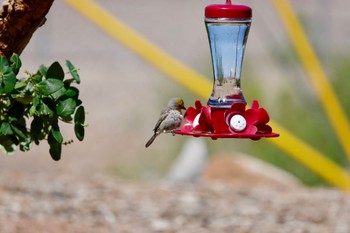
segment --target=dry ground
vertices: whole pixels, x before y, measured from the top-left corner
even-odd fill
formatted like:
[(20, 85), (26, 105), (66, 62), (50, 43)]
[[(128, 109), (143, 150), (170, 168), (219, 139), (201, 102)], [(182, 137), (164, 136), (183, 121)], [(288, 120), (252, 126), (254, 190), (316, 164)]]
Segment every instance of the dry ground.
[(247, 167), (248, 161), (243, 164), (228, 157), (218, 157), (205, 168), (202, 181), (195, 184), (176, 184), (163, 181), (153, 182), (137, 182), (125, 181), (101, 175), (79, 176), (68, 174), (39, 173), (31, 175), (16, 174), (8, 172), (0, 174), (0, 232), (9, 233), (54, 232), (69, 232), (76, 233), (85, 232), (150, 233), (154, 232), (217, 233), (225, 232), (232, 233), (350, 233), (350, 196), (338, 190), (322, 188), (313, 189), (304, 187), (288, 179), (274, 178), (276, 173), (265, 170), (264, 174), (260, 173)]

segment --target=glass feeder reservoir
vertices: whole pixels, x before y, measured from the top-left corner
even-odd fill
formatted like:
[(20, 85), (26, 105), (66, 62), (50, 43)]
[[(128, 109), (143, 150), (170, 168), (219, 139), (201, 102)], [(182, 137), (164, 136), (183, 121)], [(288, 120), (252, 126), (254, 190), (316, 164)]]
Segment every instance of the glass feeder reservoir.
[(252, 11), (250, 7), (242, 5), (232, 5), (230, 0), (226, 0), (226, 4), (218, 4), (210, 5), (205, 8), (205, 23), (208, 35), (211, 53), (213, 69), (214, 80), (212, 93), (208, 101), (208, 105), (212, 107), (228, 108), (235, 102), (241, 102), (246, 103), (241, 87), (241, 70), (245, 47), (251, 23)]
[(230, 0), (227, 0), (225, 4), (216, 4), (210, 5), (205, 8), (205, 24), (208, 35), (212, 60), (213, 72), (214, 79), (213, 88), (206, 107), (198, 99), (193, 106), (188, 107), (184, 116), (186, 123), (178, 130), (173, 131), (174, 134), (189, 135), (196, 137), (210, 137), (214, 140), (220, 138), (248, 138), (255, 140), (262, 138), (278, 137), (280, 135), (273, 132), (271, 126), (268, 125), (270, 119), (267, 111), (261, 107), (257, 100), (253, 100), (251, 106), (248, 107), (241, 88), (241, 72), (244, 53), (252, 18), (252, 9), (244, 5), (233, 5)]

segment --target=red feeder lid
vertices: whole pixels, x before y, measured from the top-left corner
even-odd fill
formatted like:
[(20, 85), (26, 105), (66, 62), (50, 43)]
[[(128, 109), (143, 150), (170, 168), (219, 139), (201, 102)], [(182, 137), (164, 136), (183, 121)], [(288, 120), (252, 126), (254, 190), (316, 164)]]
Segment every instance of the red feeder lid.
[(226, 0), (226, 4), (218, 4), (208, 5), (205, 9), (205, 17), (208, 18), (221, 18), (240, 19), (251, 19), (252, 15), (252, 10), (250, 7), (243, 5), (235, 5), (231, 3), (231, 0)]

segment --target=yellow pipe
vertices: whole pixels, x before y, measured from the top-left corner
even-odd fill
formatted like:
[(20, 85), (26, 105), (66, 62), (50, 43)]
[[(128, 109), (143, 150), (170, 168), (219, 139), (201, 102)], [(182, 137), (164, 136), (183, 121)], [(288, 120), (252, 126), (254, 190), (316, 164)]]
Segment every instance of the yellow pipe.
[(274, 144), (295, 159), (315, 173), (336, 187), (350, 192), (350, 174), (343, 168), (338, 165), (333, 161), (329, 159), (324, 155), (304, 142), (282, 127), (276, 123), (271, 121), (269, 124), (274, 130), (274, 131), (279, 133), (280, 137), (277, 139), (272, 139), (268, 141)]
[[(212, 88), (212, 84), (209, 80), (177, 61), (135, 32), (130, 29), (120, 21), (111, 15), (106, 11), (90, 0), (66, 0), (67, 3), (90, 20), (115, 39), (119, 41), (141, 56), (167, 74), (175, 80), (189, 89), (204, 99), (209, 96)], [(345, 190), (350, 191), (350, 177), (347, 172), (325, 156), (303, 142), (286, 130), (277, 124), (271, 121), (270, 124), (275, 130), (281, 134), (280, 138), (271, 140), (270, 141), (297, 160), (335, 186)]]
[(306, 70), (323, 107), (345, 152), (345, 153), (350, 161), (350, 127), (346, 115), (342, 109), (341, 105), (334, 92), (331, 85), (328, 80), (326, 74), (321, 65), (306, 35), (293, 10), (293, 9), (288, 0), (273, 0), (274, 5), (278, 12), (280, 17), (297, 52)]

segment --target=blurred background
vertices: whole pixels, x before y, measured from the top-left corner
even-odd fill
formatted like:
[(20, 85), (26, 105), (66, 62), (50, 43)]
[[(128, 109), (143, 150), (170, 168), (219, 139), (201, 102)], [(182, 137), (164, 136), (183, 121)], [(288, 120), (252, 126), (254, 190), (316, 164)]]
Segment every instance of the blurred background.
[[(63, 1), (55, 1), (48, 15), (45, 25), (38, 29), (21, 56), (24, 70), (35, 72), (41, 64), (49, 65), (56, 60), (63, 64), (67, 58), (78, 68), (82, 81), (80, 87), (82, 100), (87, 112), (87, 127), (85, 140), (64, 147), (61, 161), (55, 163), (48, 154), (48, 145), (33, 146), (31, 151), (25, 153), (18, 151), (13, 155), (2, 156), (0, 169), (29, 173), (51, 172), (55, 174), (62, 172), (80, 175), (86, 175), (99, 173), (131, 180), (158, 180), (166, 175), (188, 138), (183, 136), (161, 135), (150, 148), (145, 149), (144, 145), (151, 135), (160, 111), (171, 97), (181, 96), (188, 107), (198, 98), (205, 104), (208, 99), (202, 99), (174, 81), (119, 42), (112, 38)], [(348, 162), (302, 65), (289, 39), (285, 29), (271, 1), (256, 1), (246, 0), (239, 3), (251, 6), (253, 10), (253, 20), (248, 40), (243, 64), (242, 79), (242, 87), (247, 102), (257, 99), (263, 107), (267, 109), (272, 119), (343, 167), (348, 167)], [(185, 65), (212, 80), (212, 70), (209, 46), (204, 24), (204, 9), (206, 5), (225, 2), (204, 0), (198, 1), (179, 0), (175, 1), (147, 0), (147, 2), (122, 0), (111, 1), (103, 0), (95, 0), (95, 2), (148, 40)], [(349, 87), (350, 63), (350, 30), (349, 1), (341, 0), (328, 1), (324, 0), (292, 0), (292, 4), (349, 118), (350, 100), (347, 95)], [(243, 153), (272, 164), (286, 170), (307, 185), (328, 185), (325, 181), (269, 142), (279, 138), (256, 141), (224, 139), (215, 141), (204, 139), (208, 149), (209, 160), (223, 154), (231, 156)], [(75, 138), (72, 126), (68, 125), (63, 128), (65, 140)]]

